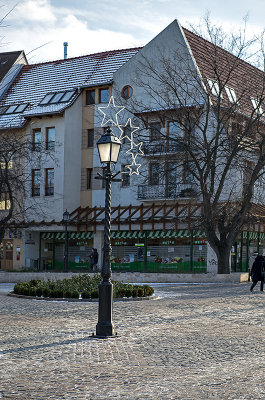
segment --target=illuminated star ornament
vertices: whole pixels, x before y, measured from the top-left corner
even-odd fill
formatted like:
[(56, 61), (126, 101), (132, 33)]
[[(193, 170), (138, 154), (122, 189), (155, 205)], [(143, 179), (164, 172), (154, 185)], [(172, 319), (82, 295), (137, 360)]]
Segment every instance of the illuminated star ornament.
[(116, 106), (114, 101), (114, 97), (112, 95), (107, 106), (98, 107), (99, 111), (104, 115), (103, 118), (101, 125), (102, 127), (107, 125), (109, 123), (116, 126), (120, 128), (120, 126), (118, 120), (118, 114), (126, 107), (120, 106)]
[(118, 116), (119, 113), (124, 110), (125, 107), (121, 106), (116, 106), (114, 101), (114, 97), (111, 95), (108, 105), (103, 107), (98, 107), (99, 111), (103, 114), (103, 119), (101, 123), (101, 127), (112, 124), (112, 127), (117, 127), (121, 132), (119, 139), (122, 140), (126, 138), (130, 143), (130, 149), (125, 152), (131, 155), (132, 159), (131, 164), (125, 166), (129, 169), (129, 175), (134, 174), (139, 175), (139, 169), (141, 166), (141, 164), (137, 164), (136, 159), (138, 155), (143, 155), (142, 147), (143, 143), (141, 142), (136, 143), (134, 137), (134, 133), (138, 131), (139, 127), (133, 125), (130, 117), (124, 125), (119, 123)]

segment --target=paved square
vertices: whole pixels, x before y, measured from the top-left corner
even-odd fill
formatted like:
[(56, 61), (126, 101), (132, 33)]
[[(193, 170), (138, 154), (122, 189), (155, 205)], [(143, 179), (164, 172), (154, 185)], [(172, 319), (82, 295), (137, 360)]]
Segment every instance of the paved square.
[(0, 354), (1, 375), (0, 380), (0, 400), (44, 400), (51, 399), (105, 400), (109, 399), (140, 400), (198, 400), (215, 399), (222, 400), (265, 399), (265, 317), (265, 293), (259, 292), (256, 286), (254, 295), (249, 293), (250, 284), (208, 284), (188, 285), (155, 285), (155, 294), (159, 296), (157, 300), (120, 302), (114, 302), (114, 321), (119, 337), (101, 340), (90, 337), (97, 323), (97, 303), (74, 303), (41, 301), (9, 297), (0, 289), (0, 305), (1, 327)]

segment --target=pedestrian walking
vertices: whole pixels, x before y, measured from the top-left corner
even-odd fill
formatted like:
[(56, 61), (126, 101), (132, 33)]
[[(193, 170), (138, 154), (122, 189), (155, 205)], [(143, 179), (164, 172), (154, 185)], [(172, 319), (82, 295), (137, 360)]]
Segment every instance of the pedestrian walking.
[(250, 283), (250, 278), (251, 274), (250, 274), (252, 267), (253, 264), (258, 254), (259, 253), (255, 250), (250, 256), (249, 258), (248, 267), (248, 280)]
[(92, 252), (90, 256), (91, 264), (91, 271), (95, 271), (97, 270), (98, 258), (98, 252), (96, 248), (92, 248)]
[(264, 268), (265, 260), (263, 256), (259, 255), (258, 254), (253, 264), (250, 272), (252, 280), (252, 284), (250, 290), (252, 292), (254, 287), (255, 287), (259, 280), (261, 282), (260, 285), (260, 291), (263, 291), (264, 281)]

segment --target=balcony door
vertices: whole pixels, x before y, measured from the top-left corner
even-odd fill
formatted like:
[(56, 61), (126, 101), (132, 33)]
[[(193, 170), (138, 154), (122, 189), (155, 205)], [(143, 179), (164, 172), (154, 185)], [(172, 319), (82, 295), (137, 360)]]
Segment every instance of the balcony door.
[(173, 162), (168, 162), (167, 165), (166, 184), (166, 197), (168, 198), (172, 198), (176, 197), (176, 191), (177, 177), (179, 172), (177, 163)]

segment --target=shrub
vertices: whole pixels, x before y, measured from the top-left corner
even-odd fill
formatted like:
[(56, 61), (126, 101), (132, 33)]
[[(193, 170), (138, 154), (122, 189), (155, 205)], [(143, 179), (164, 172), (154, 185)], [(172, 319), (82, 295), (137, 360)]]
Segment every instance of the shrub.
[(50, 297), (51, 292), (49, 288), (50, 287), (44, 287), (42, 292), (44, 297)]
[(37, 297), (41, 297), (42, 295), (42, 289), (40, 286), (36, 288), (36, 295)]
[(86, 299), (91, 298), (91, 294), (89, 290), (85, 290), (81, 293), (81, 297), (84, 299)]
[[(80, 274), (69, 279), (65, 279), (61, 281), (49, 281), (45, 282), (35, 279), (31, 280), (30, 282), (18, 283), (14, 286), (14, 293), (26, 295), (37, 296), (60, 298), (79, 298), (79, 293), (84, 299), (91, 298), (98, 298), (99, 294), (99, 289), (98, 287), (102, 280), (101, 275), (97, 273), (92, 277), (87, 274)], [(143, 285), (143, 286), (113, 281), (113, 292), (114, 298), (133, 297), (141, 297), (150, 296), (154, 293), (154, 289), (148, 285)]]
[(29, 290), (29, 295), (32, 296), (36, 296), (36, 287), (30, 287)]
[(58, 298), (63, 298), (63, 290), (59, 288), (53, 288), (55, 289), (51, 290), (51, 297)]
[(99, 296), (99, 289), (93, 289), (91, 292), (91, 298), (98, 298)]

